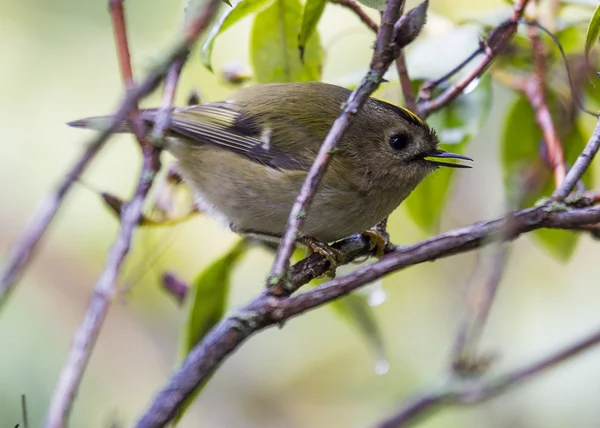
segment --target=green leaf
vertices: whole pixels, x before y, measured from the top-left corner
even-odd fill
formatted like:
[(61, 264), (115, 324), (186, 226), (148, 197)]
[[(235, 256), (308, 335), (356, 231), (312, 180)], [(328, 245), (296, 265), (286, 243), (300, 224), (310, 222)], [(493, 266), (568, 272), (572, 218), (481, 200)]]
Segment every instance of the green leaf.
[[(460, 154), (464, 152), (467, 144), (478, 131), (487, 118), (491, 105), (492, 88), (490, 75), (486, 74), (480, 80), (475, 88), (458, 98), (448, 106), (433, 114), (427, 121), (437, 132), (443, 149)], [(405, 205), (409, 214), (415, 223), (428, 232), (433, 232), (437, 230), (450, 185), (456, 170), (449, 168), (441, 168), (421, 182), (407, 199)], [(416, 87), (419, 82), (415, 82)]]
[[(187, 309), (187, 319), (183, 326), (180, 334), (179, 355), (179, 361), (183, 360), (193, 348), (222, 318), (225, 312), (229, 291), (232, 272), (239, 261), (246, 251), (247, 245), (244, 240), (240, 240), (226, 253), (201, 272), (194, 281), (186, 299)], [(202, 389), (204, 385), (200, 385), (182, 406), (175, 422), (180, 420), (184, 413), (197, 395)]]
[(306, 0), (302, 17), (301, 27), (298, 39), (298, 43), (301, 58), (303, 58), (306, 44), (308, 40), (314, 32), (321, 17), (325, 7), (327, 0)]
[(260, 11), (272, 4), (274, 0), (241, 0), (230, 9), (225, 11), (211, 29), (201, 48), (200, 57), (202, 64), (210, 70), (212, 70), (212, 54), (216, 37), (222, 33), (239, 21), (249, 15)]
[(302, 8), (299, 0), (275, 0), (272, 5), (258, 14), (255, 18), (251, 34), (251, 60), (254, 72), (257, 83), (291, 82), (298, 81), (320, 81), (322, 59), (323, 55), (318, 34), (315, 30), (307, 41), (304, 53), (304, 61), (301, 61), (298, 49), (298, 36), (300, 32), (302, 13)]
[[(535, 120), (535, 114), (527, 99), (523, 96), (519, 96), (509, 111), (505, 120), (505, 127), (502, 144), (502, 160), (508, 201), (516, 200), (519, 209), (534, 205), (541, 198), (550, 196), (554, 189), (554, 179), (552, 173), (542, 162), (540, 158), (540, 144), (543, 144), (543, 135)], [(532, 232), (532, 236), (546, 250), (552, 255), (563, 261), (568, 260), (573, 253), (578, 243), (579, 234), (571, 231), (542, 229)], [(573, 129), (565, 137), (561, 138), (565, 159), (568, 164), (572, 165), (581, 151), (586, 145), (586, 137), (576, 125)], [(591, 186), (593, 182), (592, 170), (588, 170), (581, 180), (587, 186)], [(524, 188), (531, 188), (528, 194), (520, 194)], [(549, 93), (548, 99), (551, 105), (555, 97)]]
[(587, 57), (592, 46), (596, 42), (600, 36), (600, 5), (598, 5), (595, 10), (590, 21), (588, 26), (586, 35), (585, 52), (586, 57)]

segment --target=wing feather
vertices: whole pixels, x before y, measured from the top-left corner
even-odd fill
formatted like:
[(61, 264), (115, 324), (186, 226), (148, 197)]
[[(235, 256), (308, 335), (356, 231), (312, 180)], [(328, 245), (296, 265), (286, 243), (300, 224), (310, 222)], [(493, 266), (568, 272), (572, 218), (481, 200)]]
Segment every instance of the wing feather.
[[(292, 156), (279, 150), (274, 140), (273, 129), (261, 124), (256, 120), (243, 112), (235, 104), (222, 102), (199, 105), (175, 110), (172, 115), (169, 130), (174, 133), (184, 136), (193, 141), (204, 144), (209, 144), (226, 149), (246, 157), (251, 160), (274, 168), (295, 170), (306, 169), (304, 165)], [(143, 112), (149, 120), (153, 120), (156, 113), (156, 110)]]

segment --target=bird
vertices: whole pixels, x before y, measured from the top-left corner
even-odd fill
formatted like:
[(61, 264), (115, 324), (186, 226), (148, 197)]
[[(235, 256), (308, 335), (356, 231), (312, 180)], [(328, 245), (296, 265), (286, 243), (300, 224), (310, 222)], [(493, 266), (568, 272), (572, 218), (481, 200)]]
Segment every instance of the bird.
[[(347, 88), (322, 82), (296, 82), (253, 85), (240, 89), (225, 100), (173, 109), (163, 142), (164, 148), (174, 156), (184, 181), (190, 186), (200, 205), (235, 232), (278, 239), (283, 236), (292, 207), (320, 147), (351, 93)], [(441, 167), (467, 168), (471, 165), (446, 162), (446, 159), (473, 160), (465, 156), (441, 150), (435, 130), (409, 110), (375, 98), (370, 97), (357, 112), (332, 155), (331, 162), (316, 191), (298, 238), (325, 244), (368, 230), (385, 218), (401, 204), (425, 177)], [(72, 127), (101, 129), (113, 119), (110, 115), (77, 120), (69, 123)], [(149, 126), (157, 119), (158, 109), (140, 110), (141, 119)], [(118, 127), (117, 132), (131, 132), (129, 124), (125, 121)], [(441, 209), (432, 205), (431, 210)]]

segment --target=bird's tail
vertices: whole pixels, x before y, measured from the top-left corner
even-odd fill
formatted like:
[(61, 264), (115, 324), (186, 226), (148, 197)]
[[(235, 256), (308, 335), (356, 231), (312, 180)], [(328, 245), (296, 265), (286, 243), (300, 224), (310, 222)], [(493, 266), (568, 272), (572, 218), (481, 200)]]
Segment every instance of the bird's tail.
[[(97, 116), (95, 117), (90, 117), (68, 122), (67, 125), (72, 127), (89, 129), (101, 131), (104, 130), (110, 126), (113, 118), (112, 116)], [(114, 131), (116, 133), (132, 133), (131, 128), (128, 121), (124, 121), (118, 125)]]
[[(111, 125), (114, 116), (96, 116), (94, 117), (90, 117), (68, 122), (67, 125), (72, 127), (89, 129), (101, 131), (107, 128)], [(148, 124), (152, 124), (156, 118), (157, 109), (145, 109), (140, 111), (141, 119)], [(132, 133), (129, 121), (123, 120), (116, 128), (113, 132), (116, 133)]]

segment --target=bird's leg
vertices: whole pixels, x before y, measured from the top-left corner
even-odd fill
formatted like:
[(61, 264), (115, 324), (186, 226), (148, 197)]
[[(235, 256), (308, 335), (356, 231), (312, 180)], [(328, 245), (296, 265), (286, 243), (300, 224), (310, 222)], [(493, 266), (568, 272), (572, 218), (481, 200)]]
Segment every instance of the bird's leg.
[(336, 270), (339, 265), (344, 263), (345, 258), (343, 253), (324, 243), (312, 237), (301, 237), (297, 242), (307, 247), (309, 256), (316, 252), (326, 258), (330, 265), (329, 270), (324, 274), (331, 278), (335, 277)]
[(378, 223), (374, 226), (368, 229), (362, 233), (362, 235), (368, 237), (370, 241), (370, 250), (375, 250), (375, 256), (379, 258), (383, 256), (387, 252), (391, 249), (392, 245), (389, 238), (389, 235), (386, 229), (387, 225), (387, 217)]
[[(330, 277), (335, 277), (335, 272), (337, 267), (344, 262), (345, 258), (343, 253), (320, 241), (311, 237), (301, 237), (296, 240), (297, 243), (308, 248), (308, 256), (317, 253), (323, 256), (330, 263), (330, 269), (324, 274)], [(236, 229), (234, 225), (230, 225), (230, 228), (235, 232), (247, 238), (259, 240), (263, 244), (273, 251), (277, 249), (281, 237), (275, 234), (246, 229), (244, 230)]]

